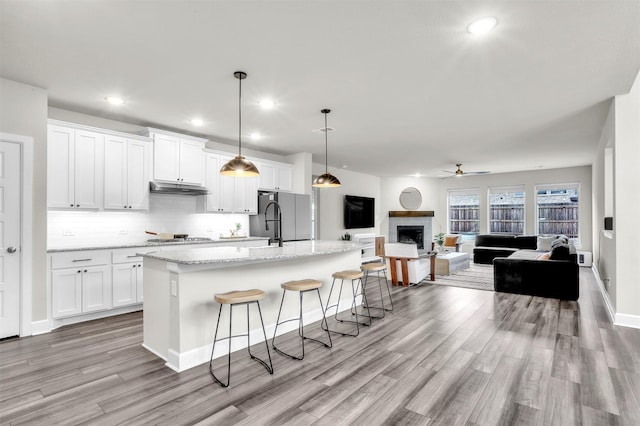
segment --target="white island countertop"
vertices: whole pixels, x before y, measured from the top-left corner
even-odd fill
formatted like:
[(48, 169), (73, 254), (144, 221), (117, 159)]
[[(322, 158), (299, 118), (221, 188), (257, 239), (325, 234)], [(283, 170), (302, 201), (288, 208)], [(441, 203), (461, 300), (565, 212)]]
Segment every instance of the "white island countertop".
[(177, 267), (190, 265), (208, 268), (214, 268), (275, 261), (346, 252), (364, 248), (366, 244), (357, 242), (345, 241), (337, 241), (318, 240), (310, 241), (285, 242), (282, 247), (272, 246), (243, 248), (239, 247), (217, 247), (169, 250), (160, 252), (154, 252), (140, 255), (147, 258), (165, 261), (169, 264), (173, 264)]

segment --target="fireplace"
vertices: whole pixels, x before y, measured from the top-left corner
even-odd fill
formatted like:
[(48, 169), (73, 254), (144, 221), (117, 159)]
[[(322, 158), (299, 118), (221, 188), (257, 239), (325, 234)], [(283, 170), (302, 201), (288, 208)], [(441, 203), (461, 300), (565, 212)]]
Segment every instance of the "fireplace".
[(424, 226), (397, 226), (397, 242), (404, 243), (417, 243), (417, 249), (420, 250), (424, 249)]

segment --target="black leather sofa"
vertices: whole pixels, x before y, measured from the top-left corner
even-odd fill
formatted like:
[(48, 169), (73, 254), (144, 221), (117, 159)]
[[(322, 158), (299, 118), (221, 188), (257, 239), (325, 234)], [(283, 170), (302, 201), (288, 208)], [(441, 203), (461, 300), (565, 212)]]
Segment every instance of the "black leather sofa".
[(577, 300), (579, 296), (579, 266), (577, 262), (577, 254), (574, 247), (569, 244), (561, 244), (551, 252), (550, 259), (542, 260), (538, 258), (546, 252), (536, 251), (537, 245), (537, 236), (528, 236), (477, 235), (476, 240), (476, 246), (474, 250), (474, 263), (493, 264), (494, 274), (494, 290), (500, 292), (513, 293), (568, 300)]
[(530, 250), (536, 250), (537, 246), (537, 236), (520, 236), (498, 235), (476, 235), (475, 242), (475, 247), (473, 251), (474, 257), (474, 263), (487, 264), (492, 264), (494, 258), (499, 257), (507, 257), (519, 250), (525, 249)]

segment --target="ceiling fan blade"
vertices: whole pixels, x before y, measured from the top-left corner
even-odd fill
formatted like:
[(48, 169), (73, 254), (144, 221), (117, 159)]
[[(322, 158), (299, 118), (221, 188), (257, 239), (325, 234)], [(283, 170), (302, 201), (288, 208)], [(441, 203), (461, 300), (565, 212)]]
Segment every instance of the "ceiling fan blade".
[(443, 170), (441, 171), (447, 173), (455, 174), (455, 171)]
[(476, 175), (489, 174), (492, 172), (488, 171), (480, 171), (478, 172), (464, 172), (464, 175)]

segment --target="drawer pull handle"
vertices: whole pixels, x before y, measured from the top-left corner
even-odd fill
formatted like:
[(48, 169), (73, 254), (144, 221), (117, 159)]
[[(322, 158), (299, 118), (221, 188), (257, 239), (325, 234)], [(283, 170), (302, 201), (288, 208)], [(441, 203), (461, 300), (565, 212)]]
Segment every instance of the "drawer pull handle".
[(89, 258), (87, 259), (75, 259), (71, 261), (73, 262), (79, 262), (90, 261), (93, 259)]
[(136, 255), (128, 255), (127, 258), (135, 258), (139, 256)]

